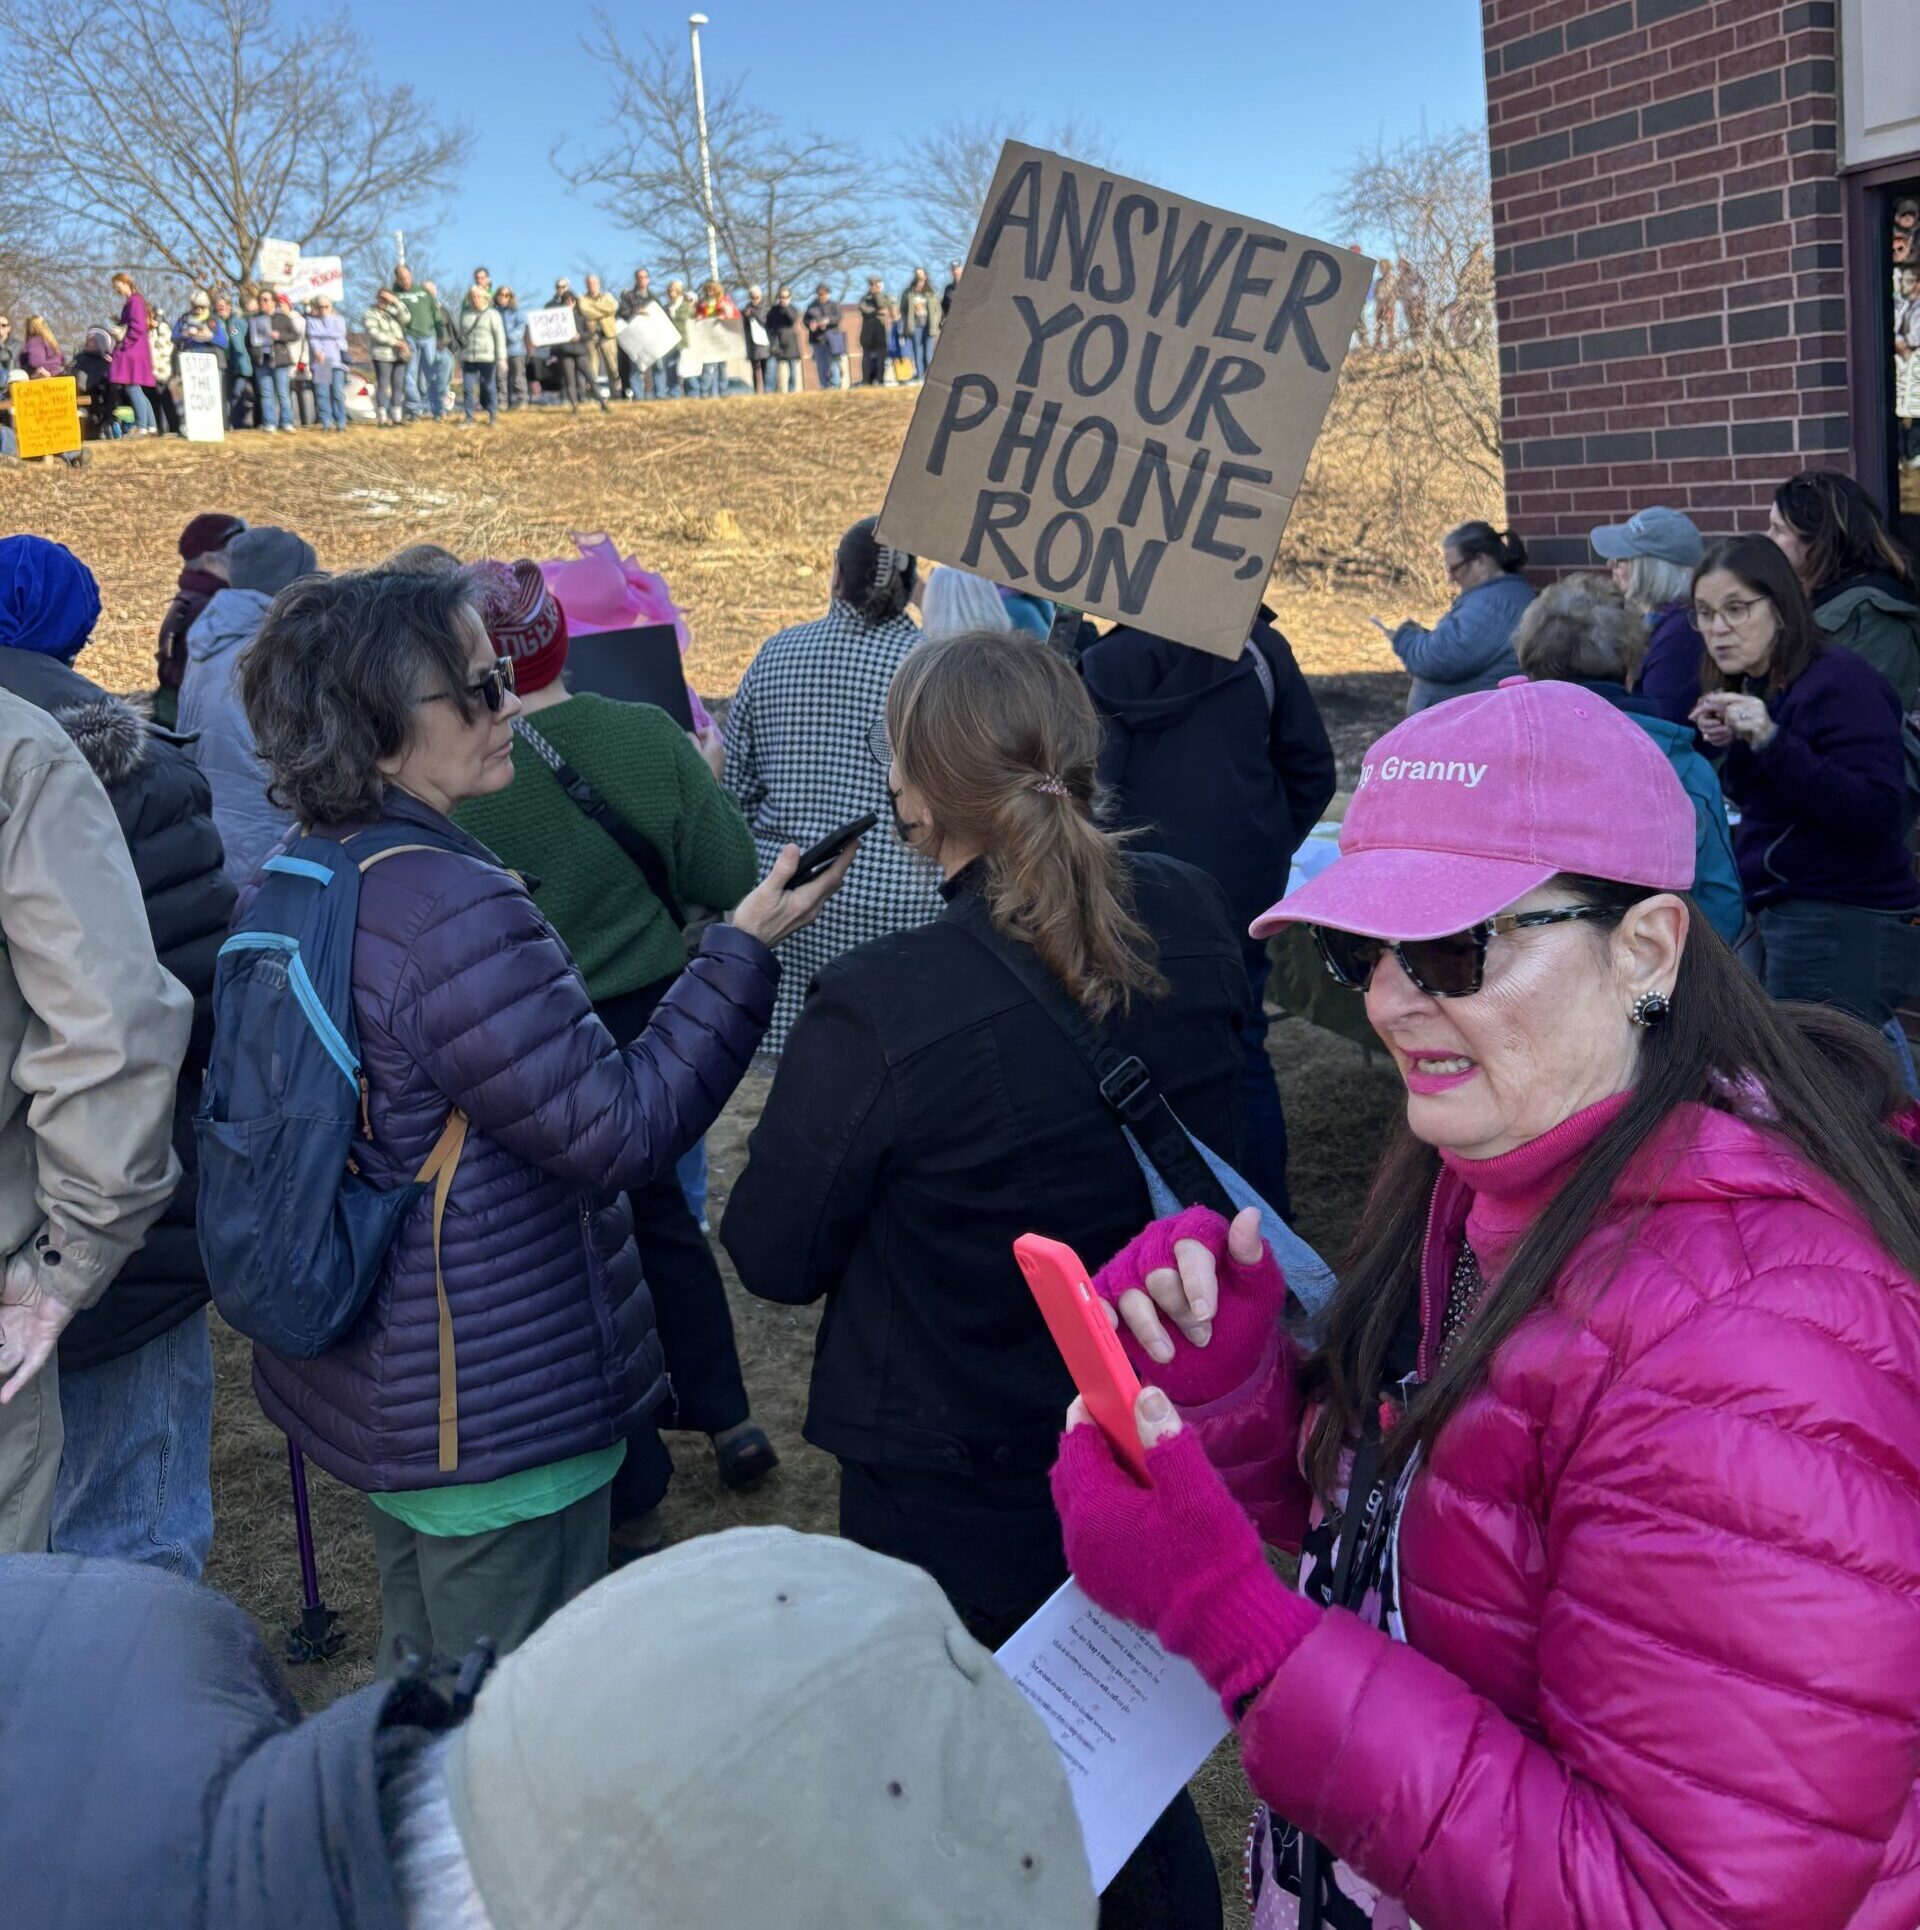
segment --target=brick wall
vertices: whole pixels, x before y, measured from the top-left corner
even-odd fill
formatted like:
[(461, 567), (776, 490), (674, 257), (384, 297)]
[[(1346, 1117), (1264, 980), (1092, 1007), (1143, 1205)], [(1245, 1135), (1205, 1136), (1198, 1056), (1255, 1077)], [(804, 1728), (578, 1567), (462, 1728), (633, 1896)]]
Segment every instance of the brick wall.
[(1835, 5), (1821, 0), (1483, 0), (1509, 518), (1546, 569), (1590, 565), (1587, 530), (1655, 500), (1687, 510), (1708, 533), (1761, 526), (1773, 483), (1799, 466), (1849, 466), (1838, 142)]

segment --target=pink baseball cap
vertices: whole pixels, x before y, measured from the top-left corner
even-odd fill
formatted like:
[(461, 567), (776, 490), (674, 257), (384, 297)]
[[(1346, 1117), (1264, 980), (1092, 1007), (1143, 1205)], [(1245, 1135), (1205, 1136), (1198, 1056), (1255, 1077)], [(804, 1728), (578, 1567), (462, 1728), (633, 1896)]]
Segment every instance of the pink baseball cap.
[(1443, 937), (1493, 917), (1561, 872), (1662, 890), (1688, 891), (1695, 876), (1696, 823), (1691, 803), (1664, 753), (1635, 720), (1578, 684), (1544, 681), (1517, 683), (1447, 701), (1409, 717), (1367, 751), (1333, 864), (1253, 921), (1251, 934), (1260, 938), (1289, 923), (1310, 922), (1374, 937), (1407, 940)]

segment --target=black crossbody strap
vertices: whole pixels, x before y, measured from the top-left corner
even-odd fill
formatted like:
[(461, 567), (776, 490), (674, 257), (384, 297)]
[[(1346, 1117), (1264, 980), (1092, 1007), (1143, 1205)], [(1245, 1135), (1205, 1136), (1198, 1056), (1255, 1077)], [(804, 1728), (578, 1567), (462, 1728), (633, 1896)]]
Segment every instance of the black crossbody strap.
[(666, 865), (655, 845), (616, 812), (604, 797), (523, 717), (514, 719), (512, 730), (546, 763), (570, 801), (616, 843), (641, 872), (647, 885), (677, 928), (684, 929), (687, 918), (670, 885)]
[[(1385, 1497), (1376, 1493), (1385, 1448), (1376, 1415), (1370, 1419), (1355, 1453), (1348, 1486), (1346, 1513), (1332, 1587), (1332, 1601), (1338, 1606), (1354, 1609), (1364, 1591), (1365, 1571), (1359, 1561), (1360, 1545), (1370, 1538), (1377, 1506), (1385, 1506)], [(1325, 1885), (1331, 1872), (1332, 1857), (1324, 1844), (1303, 1832), (1300, 1840), (1301, 1930), (1321, 1930), (1329, 1898)]]
[(994, 928), (988, 908), (976, 892), (956, 898), (953, 909), (958, 925), (998, 959), (1061, 1030), (1090, 1074), (1104, 1104), (1139, 1142), (1166, 1184), (1184, 1204), (1207, 1206), (1231, 1220), (1236, 1209), (1218, 1178), (1204, 1161), (1158, 1087), (1144, 1061), (1113, 1044), (1045, 968), (1029, 946), (1007, 939)]

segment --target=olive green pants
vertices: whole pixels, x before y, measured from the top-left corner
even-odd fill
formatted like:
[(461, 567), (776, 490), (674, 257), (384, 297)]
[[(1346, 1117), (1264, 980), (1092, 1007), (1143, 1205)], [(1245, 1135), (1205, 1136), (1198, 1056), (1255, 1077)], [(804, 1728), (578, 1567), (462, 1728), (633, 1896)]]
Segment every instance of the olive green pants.
[(368, 1503), (380, 1579), (382, 1625), (377, 1660), (382, 1675), (394, 1676), (409, 1653), (459, 1662), (481, 1637), (491, 1638), (502, 1656), (520, 1644), (552, 1614), (607, 1573), (611, 1485), (607, 1484), (556, 1513), (475, 1535), (446, 1537), (423, 1534)]

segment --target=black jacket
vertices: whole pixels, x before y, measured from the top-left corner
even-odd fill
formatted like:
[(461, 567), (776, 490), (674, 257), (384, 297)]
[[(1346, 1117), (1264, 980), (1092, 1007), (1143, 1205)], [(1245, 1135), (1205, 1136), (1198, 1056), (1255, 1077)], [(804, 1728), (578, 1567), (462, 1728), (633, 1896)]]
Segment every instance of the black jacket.
[(221, 842), (212, 822), (208, 784), (178, 738), (147, 723), (126, 705), (51, 657), (13, 649), (0, 649), (0, 684), (58, 720), (101, 780), (127, 840), (160, 962), (194, 998), (194, 1023), (177, 1091), (173, 1139), (185, 1170), (172, 1202), (98, 1303), (77, 1315), (60, 1339), (60, 1365), (75, 1372), (128, 1354), (194, 1313), (209, 1297), (195, 1229), (196, 1163), (191, 1124), (210, 1042), (212, 984), (216, 954), (227, 933), (236, 894), (224, 875)]
[[(844, 1460), (938, 1471), (1033, 1475), (1049, 1466), (1073, 1386), (1010, 1252), (1017, 1235), (1034, 1230), (1071, 1243), (1090, 1267), (1103, 1262), (1151, 1218), (1146, 1187), (1119, 1126), (1053, 1019), (960, 922), (953, 905), (934, 923), (864, 943), (822, 969), (790, 1037), (720, 1233), (750, 1293), (795, 1305), (828, 1297), (817, 1344), (805, 1438)], [(1248, 1007), (1247, 977), (1219, 889), (1198, 872), (1161, 857), (1133, 858), (1138, 907), (1173, 989), (1166, 1001), (1137, 1000), (1113, 1036), (1144, 1058), (1190, 1130), (1230, 1161), (1238, 1158), (1239, 1031)], [(977, 866), (955, 881), (958, 891), (978, 889)]]
[(405, 1930), (379, 1813), (382, 1770), (450, 1719), (440, 1699), (418, 1684), (374, 1684), (305, 1721), (248, 1616), (212, 1591), (148, 1566), (53, 1555), (0, 1556), (0, 1854), (7, 1924), (45, 1930)]
[(1276, 695), (1271, 710), (1250, 654), (1229, 660), (1122, 627), (1082, 652), (1081, 673), (1108, 730), (1099, 776), (1115, 793), (1121, 823), (1143, 829), (1142, 844), (1200, 867), (1222, 884), (1240, 933), (1284, 893), (1295, 851), (1324, 811), (1336, 788), (1336, 761), (1314, 697), (1283, 635), (1264, 619), (1256, 623), (1251, 640), (1270, 670)]

